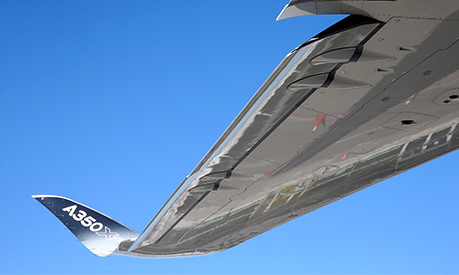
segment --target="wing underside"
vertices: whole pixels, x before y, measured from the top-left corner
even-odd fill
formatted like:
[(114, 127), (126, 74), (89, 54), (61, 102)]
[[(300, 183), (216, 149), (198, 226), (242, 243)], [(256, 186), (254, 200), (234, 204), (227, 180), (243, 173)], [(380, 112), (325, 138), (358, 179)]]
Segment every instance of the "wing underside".
[(151, 257), (163, 257), (197, 255), (212, 253), (230, 248), (277, 226), (351, 194), (458, 148), (459, 138), (459, 51), (459, 2), (450, 0), (428, 1), (411, 0), (387, 1), (356, 1), (292, 0), (284, 9), (278, 19), (301, 15), (334, 13), (351, 15), (308, 41), (290, 53), (281, 63), (192, 172), (182, 183), (139, 237), (121, 242), (115, 252), (134, 256)]
[[(207, 254), (227, 249), (281, 224), (455, 149), (459, 146), (459, 132), (457, 107), (459, 95), (459, 84), (457, 31), (459, 24), (456, 20), (417, 18), (404, 14), (381, 18), (373, 14), (377, 7), (384, 7), (389, 15), (389, 6), (407, 5), (401, 1), (347, 1), (347, 6), (340, 1), (293, 1), (288, 5), (306, 13), (305, 7), (315, 7), (314, 13), (320, 13), (320, 7), (327, 5), (337, 13), (336, 4), (343, 12), (361, 9), (296, 49), (286, 57), (193, 172), (185, 180), (167, 203), (132, 246), (120, 247), (119, 252), (128, 251), (130, 255), (162, 257)], [(458, 4), (442, 17), (455, 18)]]

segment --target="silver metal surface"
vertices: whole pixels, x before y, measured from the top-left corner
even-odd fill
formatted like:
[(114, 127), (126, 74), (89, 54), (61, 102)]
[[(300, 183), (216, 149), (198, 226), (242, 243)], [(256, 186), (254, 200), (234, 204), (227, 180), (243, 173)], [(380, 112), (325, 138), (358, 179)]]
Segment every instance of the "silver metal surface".
[(281, 63), (192, 172), (182, 183), (138, 238), (121, 242), (115, 253), (146, 257), (165, 257), (207, 254), (225, 250), (284, 223), (381, 181), (459, 148), (459, 2), (451, 0), (424, 1), (416, 0), (370, 1), (292, 0), (283, 10), (279, 19), (302, 15), (336, 13), (352, 14), (291, 52)]
[[(434, 10), (431, 20), (423, 13), (413, 18), (407, 13), (398, 12), (396, 17), (373, 16), (371, 17), (351, 16), (298, 48), (288, 55), (215, 145), (128, 251), (130, 255), (153, 257), (193, 255), (211, 253), (227, 249), (283, 223), (457, 148), (459, 134), (457, 102), (458, 58), (458, 22), (441, 18), (456, 18), (457, 6), (452, 9)], [(356, 1), (292, 1), (291, 6), (312, 5), (320, 9), (321, 5), (338, 6), (344, 12), (350, 12), (349, 7), (360, 6), (358, 14), (373, 15), (375, 7), (384, 7), (389, 12), (411, 1), (378, 1), (374, 2)]]
[(352, 14), (365, 16), (377, 19), (384, 22), (388, 21), (392, 18), (396, 17), (434, 19), (439, 20), (457, 20), (459, 15), (455, 14), (459, 6), (459, 2), (452, 0), (437, 0), (433, 1), (423, 0), (292, 0), (287, 4), (276, 20), (280, 20), (292, 17), (308, 15), (325, 14)]

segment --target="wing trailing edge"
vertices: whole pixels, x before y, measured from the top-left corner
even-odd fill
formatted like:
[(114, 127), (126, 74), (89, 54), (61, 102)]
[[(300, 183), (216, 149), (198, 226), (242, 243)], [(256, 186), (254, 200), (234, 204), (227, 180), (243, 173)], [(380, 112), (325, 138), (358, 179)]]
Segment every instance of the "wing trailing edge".
[(99, 256), (104, 257), (109, 255), (119, 248), (122, 242), (124, 247), (127, 244), (132, 243), (132, 240), (137, 238), (139, 234), (135, 231), (127, 227), (113, 219), (89, 207), (65, 197), (49, 195), (34, 195), (33, 197), (44, 206), (64, 224), (90, 251)]

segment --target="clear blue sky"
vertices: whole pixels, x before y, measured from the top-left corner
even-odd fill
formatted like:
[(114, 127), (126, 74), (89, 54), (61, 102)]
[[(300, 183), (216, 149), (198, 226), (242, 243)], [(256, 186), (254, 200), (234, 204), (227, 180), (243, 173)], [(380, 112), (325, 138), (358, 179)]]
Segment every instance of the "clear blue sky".
[(141, 232), (182, 180), (193, 168), (288, 52), (343, 17), (337, 16), (314, 16), (274, 21), (287, 1), (21, 1), (5, 0), (0, 2), (0, 189), (2, 196), (0, 202), (1, 234), (0, 274), (455, 274), (459, 274), (459, 218), (458, 153), (454, 153), (369, 188), (270, 231), (229, 250), (208, 256), (171, 259), (146, 259), (115, 256), (100, 258), (90, 252), (53, 216), (29, 195), (49, 194), (66, 196), (90, 206)]

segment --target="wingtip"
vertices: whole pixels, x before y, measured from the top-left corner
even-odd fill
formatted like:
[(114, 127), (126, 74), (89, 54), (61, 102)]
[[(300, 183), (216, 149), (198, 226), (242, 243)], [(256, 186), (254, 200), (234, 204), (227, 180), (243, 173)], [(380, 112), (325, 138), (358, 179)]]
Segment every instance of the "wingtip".
[(103, 257), (110, 255), (118, 248), (119, 244), (125, 240), (133, 239), (138, 237), (138, 233), (106, 215), (85, 205), (70, 199), (61, 196), (49, 195), (33, 195), (31, 196), (44, 206), (66, 226), (81, 242), (87, 248), (96, 255)]
[[(308, 9), (299, 9), (296, 4), (292, 4), (292, 0), (290, 3), (286, 5), (276, 19), (276, 21), (278, 21), (289, 18), (301, 16), (312, 15), (317, 14), (317, 12), (315, 4)], [(310, 7), (310, 3), (305, 3), (308, 4)], [(311, 9), (312, 7), (312, 10), (308, 10)]]
[(277, 16), (276, 21), (279, 21), (286, 18), (285, 14), (284, 14), (286, 10), (289, 6), (288, 3), (283, 9), (279, 15)]
[(31, 195), (31, 197), (37, 200), (43, 199), (45, 196), (43, 195)]
[(71, 199), (62, 196), (52, 195), (30, 195), (35, 199), (51, 198), (60, 198), (69, 200)]

